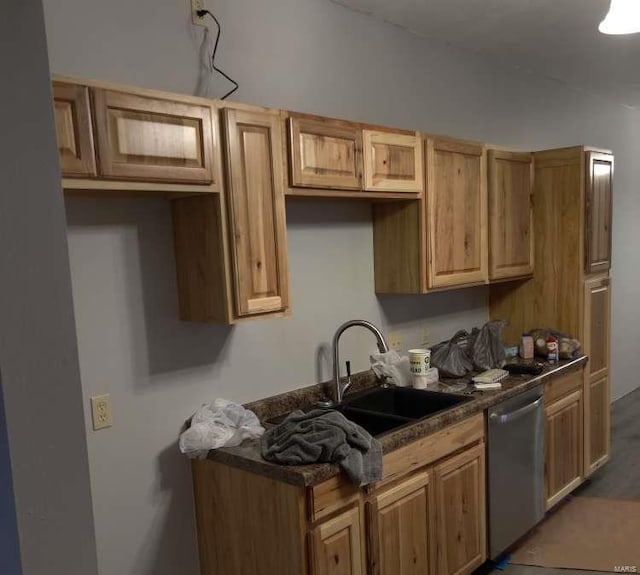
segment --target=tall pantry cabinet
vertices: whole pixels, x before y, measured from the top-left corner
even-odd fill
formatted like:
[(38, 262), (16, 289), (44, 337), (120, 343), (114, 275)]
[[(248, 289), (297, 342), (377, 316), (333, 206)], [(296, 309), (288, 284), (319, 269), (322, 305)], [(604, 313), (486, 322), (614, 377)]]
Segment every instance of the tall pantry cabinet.
[(584, 375), (582, 394), (584, 430), (583, 476), (587, 477), (608, 460), (610, 452), (610, 287), (612, 190), (614, 160), (611, 153), (579, 146), (534, 153), (534, 232), (535, 236), (534, 277), (527, 281), (492, 285), (490, 292), (490, 313), (492, 318), (510, 318), (510, 324), (505, 331), (506, 341), (517, 341), (523, 332), (538, 327), (552, 327), (577, 337), (589, 359)]

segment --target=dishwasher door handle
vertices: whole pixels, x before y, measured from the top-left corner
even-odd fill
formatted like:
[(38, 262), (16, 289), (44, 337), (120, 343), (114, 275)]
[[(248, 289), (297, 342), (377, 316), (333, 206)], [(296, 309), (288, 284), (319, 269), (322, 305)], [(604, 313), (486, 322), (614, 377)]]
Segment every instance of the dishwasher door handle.
[(511, 412), (505, 413), (504, 414), (492, 413), (490, 416), (490, 420), (494, 421), (501, 424), (507, 423), (519, 418), (536, 409), (541, 405), (543, 398), (541, 397), (533, 402)]

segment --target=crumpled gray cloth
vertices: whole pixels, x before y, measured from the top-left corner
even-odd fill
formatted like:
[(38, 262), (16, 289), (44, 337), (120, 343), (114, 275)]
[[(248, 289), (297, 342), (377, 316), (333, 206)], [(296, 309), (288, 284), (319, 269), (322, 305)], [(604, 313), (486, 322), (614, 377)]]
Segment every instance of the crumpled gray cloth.
[(345, 418), (339, 411), (318, 409), (310, 412), (294, 411), (280, 424), (266, 431), (261, 439), (261, 448), (263, 459), (280, 464), (295, 465), (325, 462), (338, 463), (353, 482), (361, 486), (382, 480), (382, 450), (379, 442), (361, 427)]

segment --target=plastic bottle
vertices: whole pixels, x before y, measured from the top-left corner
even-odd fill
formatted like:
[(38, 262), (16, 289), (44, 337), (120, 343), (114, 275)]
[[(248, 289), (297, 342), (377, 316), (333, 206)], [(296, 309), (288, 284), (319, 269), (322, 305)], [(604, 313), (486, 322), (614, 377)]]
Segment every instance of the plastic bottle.
[(547, 336), (547, 353), (548, 351), (547, 360), (550, 362), (557, 362), (559, 357), (558, 339), (552, 335)]
[(533, 337), (527, 333), (523, 333), (520, 346), (520, 356), (524, 359), (533, 359), (534, 355), (534, 346)]

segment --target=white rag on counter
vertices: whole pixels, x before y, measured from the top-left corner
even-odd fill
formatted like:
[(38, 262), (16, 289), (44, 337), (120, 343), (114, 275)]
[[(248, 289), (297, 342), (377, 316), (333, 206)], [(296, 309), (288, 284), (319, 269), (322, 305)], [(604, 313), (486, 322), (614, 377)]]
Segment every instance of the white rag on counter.
[(205, 458), (209, 450), (227, 446), (236, 446), (241, 444), (244, 439), (260, 437), (265, 431), (255, 414), (241, 405), (225, 399), (216, 399), (211, 403), (203, 406), (195, 412), (192, 418), (190, 427), (180, 435), (179, 446), (181, 452), (191, 458)]

